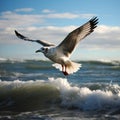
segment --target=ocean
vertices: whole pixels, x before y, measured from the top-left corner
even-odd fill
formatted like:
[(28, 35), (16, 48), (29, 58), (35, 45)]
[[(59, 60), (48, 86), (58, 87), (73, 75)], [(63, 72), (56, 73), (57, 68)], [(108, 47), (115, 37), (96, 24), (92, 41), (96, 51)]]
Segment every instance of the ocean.
[(0, 120), (120, 120), (120, 61), (77, 61), (82, 64), (81, 69), (77, 72), (73, 74), (66, 76), (63, 75), (62, 72), (56, 69), (52, 65), (53, 63), (49, 61), (33, 60), (20, 60), (0, 59)]

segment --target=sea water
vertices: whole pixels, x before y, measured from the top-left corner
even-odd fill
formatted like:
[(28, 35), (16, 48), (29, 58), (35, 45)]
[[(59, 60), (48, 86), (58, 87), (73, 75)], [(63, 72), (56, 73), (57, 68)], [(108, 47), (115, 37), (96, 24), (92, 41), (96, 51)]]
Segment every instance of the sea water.
[(120, 61), (77, 61), (82, 64), (81, 69), (77, 72), (68, 76), (64, 76), (61, 71), (58, 70), (51, 66), (53, 63), (48, 61), (30, 60), (21, 60), (23, 61), (13, 60), (1, 59), (0, 62), (0, 119), (2, 120), (6, 119), (7, 120), (62, 120), (119, 120), (120, 118)]

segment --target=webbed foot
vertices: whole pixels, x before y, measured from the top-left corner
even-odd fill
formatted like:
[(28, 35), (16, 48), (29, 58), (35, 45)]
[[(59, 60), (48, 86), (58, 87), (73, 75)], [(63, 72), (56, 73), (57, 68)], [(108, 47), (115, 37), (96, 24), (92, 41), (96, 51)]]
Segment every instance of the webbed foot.
[(65, 76), (70, 75), (65, 71), (63, 71), (63, 73)]

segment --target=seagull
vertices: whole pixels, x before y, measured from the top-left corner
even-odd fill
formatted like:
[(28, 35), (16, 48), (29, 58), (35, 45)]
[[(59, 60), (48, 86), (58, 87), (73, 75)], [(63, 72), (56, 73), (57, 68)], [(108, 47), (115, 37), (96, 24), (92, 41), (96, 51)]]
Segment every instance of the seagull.
[(51, 43), (41, 40), (34, 40), (22, 35), (23, 34), (18, 33), (15, 29), (15, 33), (17, 37), (26, 41), (35, 42), (36, 42), (42, 45), (42, 47), (36, 51), (36, 53), (41, 52), (48, 58), (52, 61), (56, 63), (61, 65), (62, 66), (61, 71), (62, 71), (64, 75), (68, 75), (78, 71), (81, 65), (77, 63), (70, 60), (70, 58), (71, 54), (76, 46), (79, 42), (80, 41), (90, 34), (91, 33), (92, 33), (97, 26), (98, 22), (98, 18), (96, 17), (91, 18), (88, 22), (87, 22), (81, 26), (69, 33), (65, 38), (60, 44), (56, 46), (55, 44)]

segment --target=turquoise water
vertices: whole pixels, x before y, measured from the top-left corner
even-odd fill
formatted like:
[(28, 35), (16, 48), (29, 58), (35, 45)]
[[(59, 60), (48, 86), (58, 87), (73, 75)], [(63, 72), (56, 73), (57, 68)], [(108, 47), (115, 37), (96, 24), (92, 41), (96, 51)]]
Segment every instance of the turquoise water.
[(51, 66), (53, 63), (48, 61), (28, 60), (21, 61), (15, 60), (1, 60), (0, 63), (0, 119), (9, 119), (38, 120), (64, 120), (95, 119), (120, 119), (120, 61), (79, 61), (82, 65), (81, 69), (77, 72), (73, 74), (68, 76), (64, 76), (61, 71), (58, 70)]

